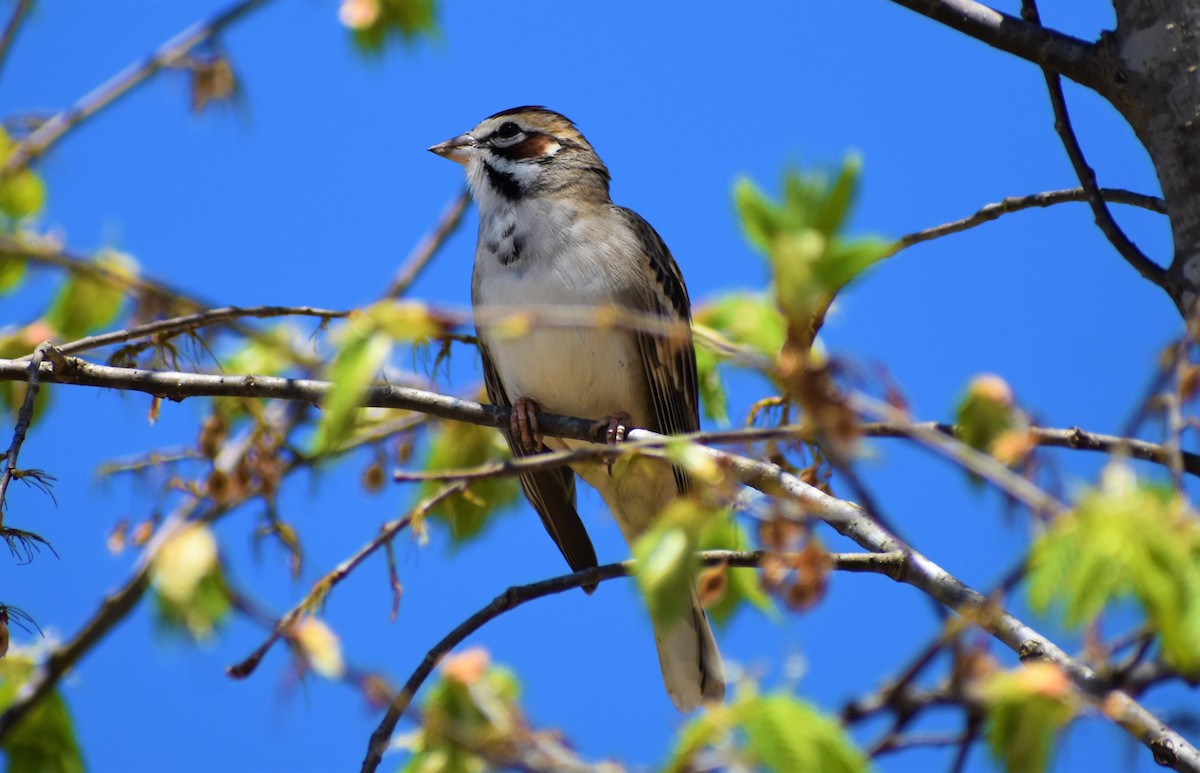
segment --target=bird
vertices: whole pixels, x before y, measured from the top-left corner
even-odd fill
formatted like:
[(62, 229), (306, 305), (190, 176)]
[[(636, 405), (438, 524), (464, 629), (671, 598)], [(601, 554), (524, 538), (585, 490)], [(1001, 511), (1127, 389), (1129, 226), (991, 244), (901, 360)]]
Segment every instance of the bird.
[[(581, 445), (540, 435), (535, 415), (539, 411), (598, 420), (592, 429), (609, 444), (621, 442), (629, 427), (637, 427), (669, 435), (699, 430), (696, 362), (691, 333), (691, 304), (681, 271), (662, 238), (643, 217), (611, 201), (609, 170), (571, 119), (541, 106), (522, 106), (494, 113), (467, 132), (428, 148), (431, 152), (463, 165), (479, 221), (472, 281), (472, 298), (486, 391), (493, 405), (512, 407), (510, 425), (502, 430), (515, 457)], [(595, 461), (521, 475), (522, 489), (573, 571), (597, 566), (595, 550), (576, 509), (575, 474), (598, 491), (630, 546), (651, 527), (664, 507), (692, 489), (688, 475), (666, 461), (641, 459), (614, 467)], [(725, 697), (723, 661), (693, 583), (682, 616), (670, 621), (652, 620), (665, 688), (672, 702), (682, 713)], [(600, 309), (618, 310), (638, 319), (662, 320), (663, 325), (548, 324), (536, 317), (538, 311), (550, 317)], [(515, 312), (536, 314), (533, 327), (522, 336), (481, 322)]]

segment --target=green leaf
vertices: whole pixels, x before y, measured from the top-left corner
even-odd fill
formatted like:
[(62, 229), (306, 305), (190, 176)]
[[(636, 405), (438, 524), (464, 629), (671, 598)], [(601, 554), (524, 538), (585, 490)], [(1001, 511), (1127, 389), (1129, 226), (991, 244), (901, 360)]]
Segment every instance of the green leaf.
[(449, 319), (423, 303), (407, 300), (392, 300), (388, 299), (375, 304), (364, 310), (356, 323), (371, 326), (384, 332), (397, 341), (425, 342), (445, 332), (452, 323)]
[(367, 391), (392, 349), (391, 339), (386, 335), (371, 328), (364, 329), (352, 324), (347, 339), (342, 345), (329, 369), (328, 378), (334, 384), (322, 405), (323, 411), (314, 442), (314, 453), (326, 453), (335, 449), (351, 437), (357, 425), (360, 406)]
[(231, 610), (230, 596), (221, 572), (218, 544), (214, 535), (206, 526), (194, 524), (180, 529), (164, 541), (152, 558), (150, 566), (150, 581), (154, 591), (159, 623), (168, 628), (180, 629), (196, 640), (209, 639)]
[[(358, 0), (354, 2), (344, 2), (342, 20), (353, 30), (355, 43), (364, 53), (378, 53), (391, 38), (399, 36), (403, 43), (410, 44), (423, 37), (432, 37), (437, 31), (436, 18), (437, 0)], [(345, 12), (346, 7), (355, 7), (361, 9), (356, 16)]]
[[(720, 626), (728, 623), (736, 612), (747, 603), (774, 619), (779, 619), (779, 612), (774, 602), (761, 586), (758, 570), (753, 568), (726, 568), (726, 582), (724, 596), (705, 607), (709, 617)], [(750, 544), (750, 539), (743, 526), (726, 513), (721, 517), (714, 518), (702, 532), (698, 544), (699, 550), (729, 549), (734, 550), (745, 550)]]
[(993, 443), (1002, 434), (1013, 427), (1015, 422), (1013, 392), (1006, 382), (998, 376), (985, 374), (973, 378), (956, 409), (956, 433), (959, 439), (976, 450), (989, 454)]
[(749, 241), (762, 252), (769, 253), (776, 236), (780, 229), (780, 210), (749, 178), (743, 177), (736, 181), (734, 188), (734, 196), (735, 206), (740, 218), (743, 229)]
[(652, 617), (662, 625), (673, 621), (690, 609), (689, 598), (699, 563), (696, 554), (700, 534), (706, 526), (718, 517), (718, 512), (688, 498), (673, 500), (655, 521), (653, 527), (638, 538), (633, 546), (633, 555), (636, 561), (635, 575)]
[[(0, 210), (12, 220), (20, 220), (38, 213), (44, 206), (46, 196), (44, 183), (38, 175), (26, 167), (4, 176), (0, 176)], [(0, 127), (0, 166), (5, 165), (16, 151), (18, 145), (4, 129)]]
[(25, 169), (0, 179), (0, 210), (14, 220), (19, 220), (37, 214), (43, 208), (46, 196), (44, 183), (38, 175), (29, 170)]
[(1036, 541), (1031, 551), (1028, 590), (1031, 607), (1042, 613), (1060, 609), (1064, 625), (1077, 628), (1093, 624), (1109, 604), (1128, 597), (1137, 601), (1160, 636), (1164, 661), (1186, 675), (1200, 675), (1200, 523), (1180, 497), (1168, 489), (1138, 483), (1128, 468), (1116, 462), (1105, 471), (1100, 489), (1085, 492), (1071, 512), (1058, 518)]
[(762, 293), (733, 292), (708, 300), (694, 312), (695, 322), (717, 331), (736, 344), (748, 346), (759, 353), (772, 358), (777, 357), (786, 339), (787, 329), (786, 321), (780, 313), (772, 298)]
[(705, 417), (723, 424), (728, 424), (728, 398), (720, 375), (719, 361), (716, 355), (707, 349), (697, 346), (696, 354), (698, 389)]
[(731, 712), (719, 711), (706, 711), (698, 714), (689, 722), (677, 736), (670, 757), (663, 767), (663, 773), (690, 773), (699, 767), (696, 763), (696, 757), (706, 749), (715, 747), (730, 735), (729, 720), (732, 716)]
[[(11, 773), (83, 773), (84, 763), (74, 732), (70, 712), (58, 691), (53, 691), (41, 700), (9, 735), (3, 746), (8, 762), (7, 770)], [(33, 672), (34, 664), (30, 658), (11, 652), (6, 658), (0, 661), (0, 710), (5, 709), (13, 703), (17, 694)]]
[[(424, 467), (429, 470), (442, 470), (467, 468), (507, 458), (508, 449), (495, 429), (460, 422), (444, 421), (438, 422), (430, 438), (429, 448)], [(518, 485), (514, 477), (486, 479), (473, 483), (469, 492), (450, 496), (437, 507), (432, 514), (434, 518), (446, 523), (455, 542), (463, 543), (479, 535), (493, 513), (513, 503), (518, 498)], [(421, 486), (420, 497), (429, 496), (443, 484), (426, 483)]]
[(993, 675), (981, 689), (987, 706), (987, 736), (992, 753), (1010, 773), (1039, 773), (1046, 769), (1052, 756), (1055, 736), (1077, 712), (1078, 704), (1068, 679), (1057, 666), (1050, 663), (1035, 663)]
[(28, 262), (14, 257), (0, 257), (0, 294), (10, 292), (18, 286), (25, 275)]
[(877, 237), (860, 237), (850, 241), (835, 241), (832, 246), (815, 265), (813, 273), (818, 285), (831, 294), (840, 290), (878, 262), (892, 254), (893, 247), (892, 243)]
[(210, 640), (232, 610), (229, 590), (220, 572), (214, 571), (200, 580), (190, 598), (185, 601), (171, 599), (159, 591), (154, 594), (156, 621), (163, 630), (179, 631), (196, 641)]
[(514, 734), (530, 732), (518, 704), (519, 684), (514, 674), (506, 668), (491, 665), (486, 653), (479, 648), (448, 656), (442, 666), (442, 676), (429, 688), (420, 716), (421, 726), (402, 743), (414, 753), (404, 770), (425, 773), (445, 773), (449, 771), (471, 771), (477, 773), (496, 769), (486, 761), (489, 756), (511, 753)]
[[(76, 340), (112, 322), (120, 311), (126, 292), (117, 279), (103, 278), (89, 274), (77, 273), (70, 276), (61, 287), (46, 316), (46, 321), (64, 341)], [(127, 255), (111, 249), (99, 251), (94, 263), (108, 275), (131, 278), (136, 275), (136, 263)]]
[(862, 167), (862, 159), (857, 153), (851, 153), (845, 158), (837, 179), (829, 193), (818, 204), (813, 219), (813, 228), (829, 236), (839, 233), (847, 217), (857, 192), (858, 181)]
[(845, 237), (842, 232), (853, 204), (861, 169), (861, 159), (851, 154), (844, 162), (832, 185), (824, 175), (790, 170), (784, 176), (782, 203), (773, 202), (749, 180), (741, 179), (734, 186), (734, 200), (747, 238), (757, 248), (767, 254), (772, 271), (777, 304), (789, 322), (798, 329), (805, 329), (825, 312), (836, 293), (894, 250), (892, 243), (875, 237)]
[(747, 750), (758, 765), (777, 773), (793, 773), (797, 771), (820, 771), (824, 773), (854, 773), (868, 770), (868, 761), (839, 724), (810, 705), (786, 693), (775, 693), (752, 698), (739, 710), (747, 740)]

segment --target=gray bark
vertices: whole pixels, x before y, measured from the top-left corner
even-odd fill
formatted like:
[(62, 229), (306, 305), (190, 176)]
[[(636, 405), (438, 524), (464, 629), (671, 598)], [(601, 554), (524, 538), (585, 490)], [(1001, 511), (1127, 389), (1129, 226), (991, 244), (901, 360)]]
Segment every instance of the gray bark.
[(1151, 157), (1167, 204), (1173, 236), (1174, 251), (1163, 286), (1190, 323), (1195, 318), (1200, 291), (1200, 4), (1192, 0), (1113, 0), (1118, 23), (1116, 31), (1103, 37), (1097, 52), (1107, 77), (1094, 86), (1107, 97), (1129, 122)]

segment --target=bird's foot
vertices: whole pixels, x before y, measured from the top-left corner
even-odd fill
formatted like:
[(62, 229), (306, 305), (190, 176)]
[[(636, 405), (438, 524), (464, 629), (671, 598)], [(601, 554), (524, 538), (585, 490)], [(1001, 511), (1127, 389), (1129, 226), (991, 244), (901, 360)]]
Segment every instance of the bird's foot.
[[(607, 445), (614, 446), (624, 441), (628, 426), (632, 420), (630, 414), (622, 410), (608, 415), (594, 423), (589, 430), (594, 435), (599, 435), (602, 431), (604, 441)], [(609, 456), (605, 461), (610, 478), (612, 473), (613, 458)]]
[(522, 397), (516, 400), (511, 409), (510, 424), (510, 430), (512, 434), (518, 441), (523, 449), (530, 451), (539, 451), (543, 446), (543, 437), (539, 430), (536, 414), (541, 410), (538, 404), (530, 399)]

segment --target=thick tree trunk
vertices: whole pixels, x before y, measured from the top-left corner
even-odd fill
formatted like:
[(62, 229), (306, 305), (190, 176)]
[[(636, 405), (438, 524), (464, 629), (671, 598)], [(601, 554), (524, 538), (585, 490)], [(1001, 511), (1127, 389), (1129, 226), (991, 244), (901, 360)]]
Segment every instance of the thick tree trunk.
[(1200, 323), (1197, 302), (1200, 297), (1200, 3), (1195, 0), (1114, 0), (1117, 22), (1117, 32), (1105, 35), (1098, 49), (1108, 79), (1096, 85), (1130, 123), (1153, 161), (1167, 205), (1174, 239), (1174, 254), (1166, 275), (1165, 288), (1189, 322)]

